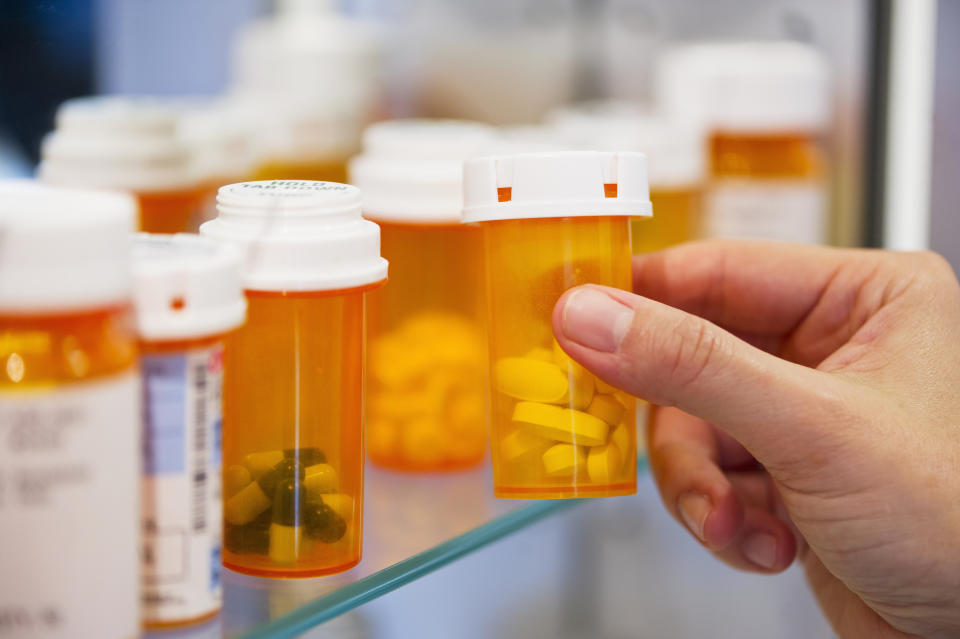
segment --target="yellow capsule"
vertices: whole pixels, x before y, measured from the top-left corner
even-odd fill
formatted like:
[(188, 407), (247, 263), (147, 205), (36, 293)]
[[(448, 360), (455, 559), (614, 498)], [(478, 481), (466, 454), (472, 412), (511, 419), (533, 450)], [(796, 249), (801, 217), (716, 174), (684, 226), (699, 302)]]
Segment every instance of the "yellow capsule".
[(587, 410), (588, 413), (601, 419), (609, 425), (614, 426), (619, 423), (625, 411), (624, 407), (617, 398), (611, 395), (598, 394), (594, 396), (593, 400)]
[(576, 409), (586, 409), (592, 401), (596, 387), (593, 376), (581, 365), (566, 354), (554, 338), (552, 354), (554, 361), (564, 374), (568, 377), (569, 387), (568, 395), (560, 403), (566, 403)]
[(257, 482), (251, 482), (246, 487), (226, 501), (224, 508), (224, 517), (227, 522), (234, 525), (244, 525), (254, 520), (270, 506), (271, 498), (267, 496)]
[(254, 480), (258, 479), (263, 473), (272, 468), (285, 457), (282, 450), (275, 451), (268, 451), (253, 453), (246, 455), (244, 459), (244, 464), (250, 472)]
[(512, 462), (522, 458), (528, 454), (541, 451), (549, 446), (552, 442), (549, 440), (534, 434), (525, 428), (521, 428), (514, 431), (502, 439), (500, 443), (500, 458), (505, 461)]
[(303, 484), (306, 489), (307, 497), (308, 501), (317, 501), (320, 495), (336, 492), (338, 479), (336, 470), (330, 464), (322, 463), (307, 467), (304, 472)]
[(272, 523), (269, 532), (269, 558), (276, 564), (293, 564), (306, 550), (303, 546), (302, 526), (294, 526)]
[(228, 499), (238, 493), (249, 484), (253, 479), (251, 474), (247, 467), (237, 464), (228, 466), (224, 471), (223, 476), (223, 498)]
[(354, 504), (353, 498), (346, 494), (340, 493), (331, 493), (322, 495), (322, 502), (328, 506), (347, 523), (351, 522), (353, 518)]
[(569, 444), (556, 444), (543, 453), (542, 460), (545, 473), (552, 477), (571, 477), (587, 463), (587, 454), (582, 447)]
[(604, 394), (614, 394), (622, 391), (598, 378), (596, 378), (596, 382), (597, 392)]
[(613, 430), (610, 436), (610, 442), (617, 447), (621, 454), (621, 458), (624, 458), (628, 455), (630, 447), (630, 441), (629, 432), (627, 426), (621, 423)]
[(587, 468), (590, 479), (595, 483), (602, 484), (606, 484), (611, 482), (620, 470), (622, 463), (622, 456), (616, 445), (610, 444), (591, 448), (588, 454)]
[(494, 377), (497, 387), (500, 392), (517, 399), (536, 402), (558, 403), (565, 400), (569, 387), (567, 377), (559, 367), (554, 364), (534, 359), (518, 357), (506, 357), (498, 361), (494, 367)]

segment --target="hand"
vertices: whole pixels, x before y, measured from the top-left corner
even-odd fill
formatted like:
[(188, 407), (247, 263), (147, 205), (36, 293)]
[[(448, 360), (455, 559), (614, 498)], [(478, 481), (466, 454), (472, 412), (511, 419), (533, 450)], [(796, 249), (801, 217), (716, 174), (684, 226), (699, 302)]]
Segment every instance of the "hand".
[(949, 266), (939, 256), (756, 243), (702, 242), (634, 259), (635, 293), (591, 285), (571, 289), (556, 304), (553, 330), (565, 351), (605, 381), (658, 405), (648, 435), (649, 462), (666, 508), (708, 549), (733, 567), (767, 573), (783, 571), (798, 556), (823, 611), (840, 637), (960, 637), (960, 289)]

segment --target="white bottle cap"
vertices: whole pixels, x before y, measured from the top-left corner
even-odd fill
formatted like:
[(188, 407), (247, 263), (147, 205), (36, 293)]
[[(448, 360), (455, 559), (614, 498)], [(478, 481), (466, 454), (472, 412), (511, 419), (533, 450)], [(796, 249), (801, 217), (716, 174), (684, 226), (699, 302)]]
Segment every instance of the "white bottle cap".
[(28, 180), (2, 180), (0, 184), (0, 311), (7, 313), (48, 313), (98, 308), (130, 302), (131, 282), (129, 256), (129, 236), (135, 229), (137, 210), (135, 201), (127, 195), (53, 187)]
[(228, 99), (199, 100), (185, 106), (180, 116), (180, 137), (192, 150), (198, 175), (203, 181), (219, 180), (221, 184), (246, 178), (252, 174), (256, 165), (249, 115), (242, 104)]
[(494, 128), (480, 123), (454, 120), (409, 119), (382, 122), (369, 126), (363, 135), (364, 153), (351, 161), (349, 166), (350, 182), (360, 188), (363, 194), (363, 211), (366, 216), (378, 220), (418, 223), (438, 223), (459, 224), (463, 204), (462, 165), (464, 160), (489, 153), (495, 139)]
[(245, 316), (246, 304), (241, 281), (241, 254), (234, 246), (191, 234), (157, 235), (137, 233), (133, 240), (134, 300), (139, 337), (148, 341), (168, 341), (201, 338), (224, 333), (242, 325)]
[(827, 64), (823, 54), (808, 45), (786, 41), (764, 42), (711, 42), (681, 46), (664, 54), (655, 68), (656, 93), (661, 106), (668, 112), (686, 115), (700, 122), (706, 129), (748, 133), (819, 132), (827, 126), (830, 115), (830, 90)]
[(557, 130), (557, 134), (584, 148), (607, 151), (639, 151), (647, 154), (649, 165), (649, 180), (651, 188), (689, 188), (698, 185), (704, 179), (707, 149), (702, 129), (693, 123), (658, 113), (633, 102), (597, 101), (571, 105), (553, 110), (547, 116), (547, 122)]
[(361, 217), (361, 193), (357, 187), (330, 182), (282, 180), (246, 182), (221, 187), (217, 195), (219, 217), (202, 225), (201, 234), (234, 243), (245, 256), (244, 287), (251, 290), (268, 291), (321, 291), (359, 287), (383, 281), (387, 275), (387, 261), (380, 256), (379, 226)]
[(47, 183), (74, 187), (115, 189), (142, 192), (164, 191), (193, 188), (199, 180), (190, 146), (180, 139), (178, 126), (180, 112), (173, 103), (155, 98), (120, 96), (100, 96), (67, 101), (58, 109), (55, 129), (43, 141), (38, 176)]
[[(464, 163), (464, 222), (477, 222), (509, 219), (596, 216), (651, 216), (652, 212), (648, 189), (646, 157), (642, 153), (622, 152), (571, 151), (567, 152), (537, 153), (477, 158)], [(510, 189), (509, 201), (501, 201), (500, 189)], [(615, 185), (615, 197), (606, 197), (607, 185)]]

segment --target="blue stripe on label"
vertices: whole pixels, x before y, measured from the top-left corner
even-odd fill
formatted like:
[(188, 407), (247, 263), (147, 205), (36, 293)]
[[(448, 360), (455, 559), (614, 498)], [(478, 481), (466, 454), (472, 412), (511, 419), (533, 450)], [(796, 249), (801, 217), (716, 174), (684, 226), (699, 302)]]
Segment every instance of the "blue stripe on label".
[(185, 467), (185, 413), (187, 361), (184, 355), (145, 355), (141, 358), (144, 398), (143, 408), (144, 416), (144, 470), (147, 475), (184, 472)]

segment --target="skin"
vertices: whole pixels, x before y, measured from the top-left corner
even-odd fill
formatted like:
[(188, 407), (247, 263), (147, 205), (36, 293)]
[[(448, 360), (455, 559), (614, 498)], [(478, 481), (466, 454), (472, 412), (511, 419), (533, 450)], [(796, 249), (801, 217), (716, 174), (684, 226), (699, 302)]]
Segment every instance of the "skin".
[(960, 637), (960, 288), (949, 265), (936, 254), (848, 250), (766, 243), (703, 242), (634, 258), (634, 294), (593, 284), (571, 289), (556, 303), (553, 331), (566, 352), (605, 381), (657, 405), (648, 434), (650, 465), (666, 509), (717, 558), (738, 569), (773, 574), (799, 560), (821, 608), (840, 638)]

